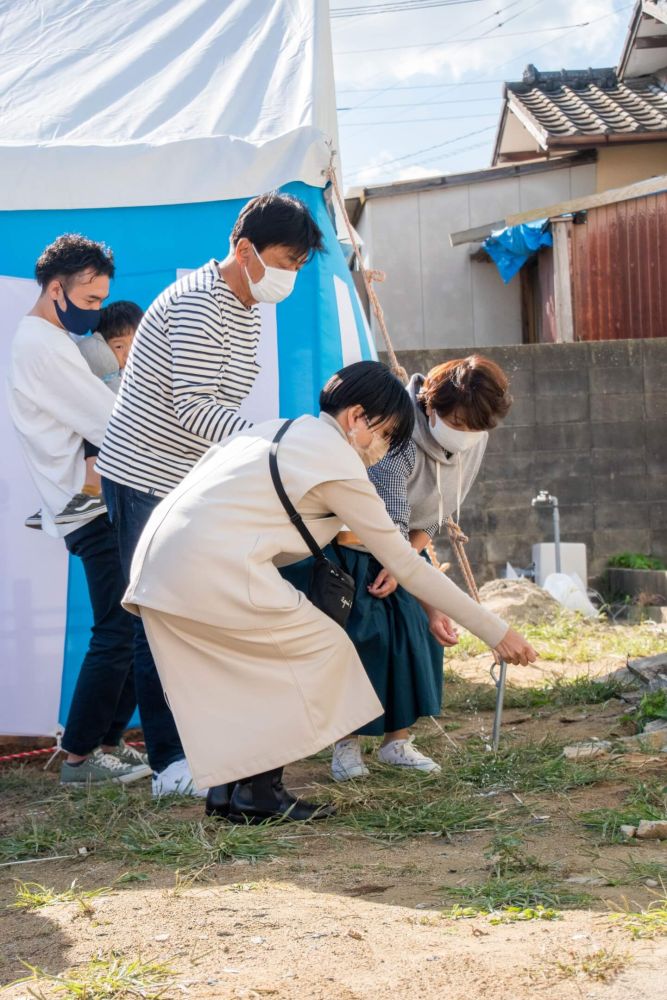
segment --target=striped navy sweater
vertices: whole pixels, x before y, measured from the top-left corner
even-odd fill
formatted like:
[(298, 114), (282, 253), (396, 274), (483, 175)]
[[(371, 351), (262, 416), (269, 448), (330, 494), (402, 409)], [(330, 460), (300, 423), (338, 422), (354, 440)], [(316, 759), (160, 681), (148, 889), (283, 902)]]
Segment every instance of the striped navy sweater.
[(219, 273), (218, 262), (213, 260), (167, 288), (149, 307), (137, 331), (97, 464), (97, 470), (110, 480), (162, 497), (175, 487), (212, 444), (249, 425), (236, 413), (256, 379), (259, 368), (256, 358), (260, 332), (259, 307), (246, 308), (235, 296)]

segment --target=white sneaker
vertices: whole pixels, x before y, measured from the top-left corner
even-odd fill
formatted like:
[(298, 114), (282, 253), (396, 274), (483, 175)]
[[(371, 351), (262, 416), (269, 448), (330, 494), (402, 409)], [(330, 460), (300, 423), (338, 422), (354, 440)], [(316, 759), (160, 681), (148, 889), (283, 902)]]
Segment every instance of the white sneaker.
[(362, 760), (360, 741), (353, 738), (349, 738), (337, 742), (334, 746), (331, 767), (331, 772), (335, 781), (343, 781), (367, 776), (370, 772)]
[(182, 759), (173, 762), (161, 772), (153, 773), (152, 784), (152, 797), (157, 798), (167, 795), (187, 795), (197, 797), (206, 797), (208, 789), (196, 789), (186, 758)]
[(421, 753), (413, 744), (414, 736), (407, 739), (395, 740), (381, 747), (377, 755), (380, 762), (391, 765), (419, 770), (423, 772), (434, 773), (440, 772), (441, 768), (435, 761)]

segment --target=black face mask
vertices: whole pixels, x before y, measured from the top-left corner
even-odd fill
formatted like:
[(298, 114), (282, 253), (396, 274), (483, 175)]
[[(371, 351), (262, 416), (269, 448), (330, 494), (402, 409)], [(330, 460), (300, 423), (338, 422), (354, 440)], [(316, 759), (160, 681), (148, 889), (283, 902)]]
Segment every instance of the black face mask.
[(62, 310), (57, 301), (54, 302), (56, 313), (60, 322), (70, 332), (81, 337), (90, 331), (95, 331), (100, 321), (100, 309), (83, 309), (75, 305), (68, 296), (64, 288), (62, 289), (67, 308)]

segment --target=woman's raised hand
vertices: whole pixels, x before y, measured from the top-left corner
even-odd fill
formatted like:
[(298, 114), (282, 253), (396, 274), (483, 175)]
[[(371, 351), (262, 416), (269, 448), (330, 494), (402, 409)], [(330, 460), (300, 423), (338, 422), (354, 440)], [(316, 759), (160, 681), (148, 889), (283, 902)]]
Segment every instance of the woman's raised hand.
[(536, 660), (538, 654), (529, 642), (517, 631), (510, 627), (501, 642), (495, 647), (495, 651), (500, 658), (511, 664), (527, 666), (525, 665)]

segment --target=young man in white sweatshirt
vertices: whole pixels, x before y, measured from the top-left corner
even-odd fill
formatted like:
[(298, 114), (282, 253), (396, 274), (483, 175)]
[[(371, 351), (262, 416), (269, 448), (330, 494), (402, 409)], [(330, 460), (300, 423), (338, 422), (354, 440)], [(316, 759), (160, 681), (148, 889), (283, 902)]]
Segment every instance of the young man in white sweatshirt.
[(104, 507), (94, 509), (88, 519), (67, 524), (55, 524), (54, 518), (85, 483), (84, 439), (100, 447), (114, 403), (114, 393), (91, 371), (70, 335), (94, 330), (114, 272), (113, 254), (105, 246), (75, 234), (63, 235), (43, 251), (36, 264), (35, 275), (42, 291), (33, 308), (21, 321), (13, 339), (8, 384), (8, 407), (22, 446), (28, 469), (41, 498), (43, 531), (64, 539), (67, 550), (83, 560), (94, 620), (89, 646), (82, 664), (62, 740), (67, 757), (61, 768), (61, 784), (76, 784), (109, 781), (131, 782), (151, 772), (144, 758), (123, 742), (122, 735), (136, 707), (133, 671), (133, 628), (131, 616), (119, 606), (125, 587), (115, 535)]

